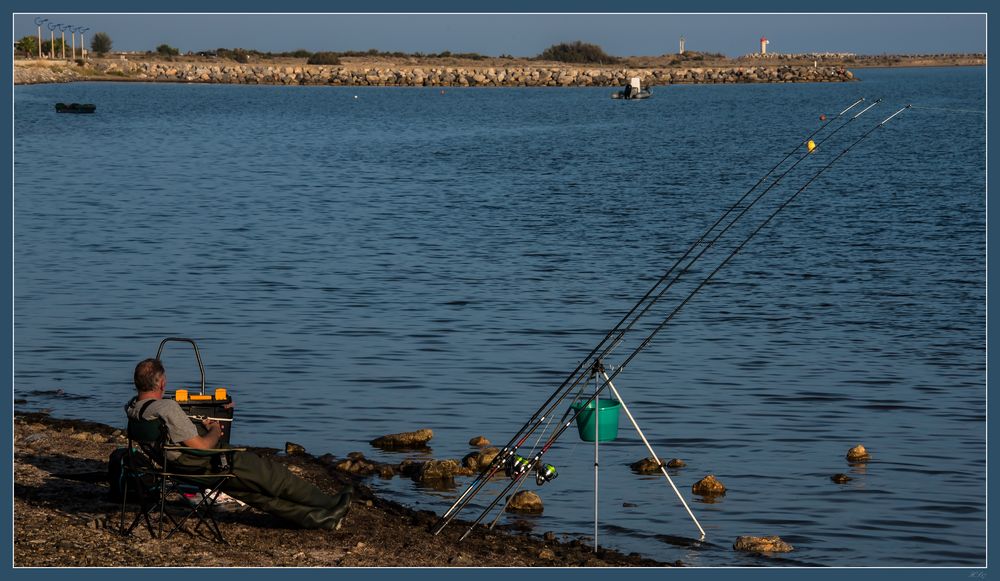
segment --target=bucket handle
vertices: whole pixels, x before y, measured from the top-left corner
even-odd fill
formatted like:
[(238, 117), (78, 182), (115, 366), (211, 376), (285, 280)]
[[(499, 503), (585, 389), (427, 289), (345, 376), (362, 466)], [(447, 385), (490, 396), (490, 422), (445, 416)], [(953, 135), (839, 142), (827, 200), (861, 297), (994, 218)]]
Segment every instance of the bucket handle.
[(183, 342), (190, 343), (194, 350), (200, 373), (201, 379), (201, 395), (205, 395), (205, 373), (198, 347), (193, 339), (188, 338), (172, 337), (168, 337), (161, 341), (157, 350), (156, 359), (159, 360), (164, 347), (167, 342)]

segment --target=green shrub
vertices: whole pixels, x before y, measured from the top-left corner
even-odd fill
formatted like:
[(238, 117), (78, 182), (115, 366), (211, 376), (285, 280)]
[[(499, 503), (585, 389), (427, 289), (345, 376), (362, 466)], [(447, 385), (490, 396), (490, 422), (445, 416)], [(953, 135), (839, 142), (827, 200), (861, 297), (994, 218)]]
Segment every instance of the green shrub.
[(38, 56), (38, 43), (36, 37), (28, 35), (21, 38), (15, 45), (16, 49), (23, 52), (27, 57)]
[(101, 32), (97, 32), (91, 40), (91, 49), (96, 53), (103, 56), (112, 50), (112, 39), (107, 33)]
[(316, 65), (339, 65), (341, 62), (339, 54), (334, 52), (315, 52), (307, 59), (307, 64)]
[(160, 44), (156, 49), (157, 54), (161, 56), (166, 57), (176, 56), (180, 54), (180, 50), (167, 44)]
[(589, 63), (606, 64), (620, 62), (619, 58), (608, 55), (597, 45), (576, 41), (571, 43), (562, 43), (551, 46), (535, 58), (539, 60), (549, 60), (570, 63)]

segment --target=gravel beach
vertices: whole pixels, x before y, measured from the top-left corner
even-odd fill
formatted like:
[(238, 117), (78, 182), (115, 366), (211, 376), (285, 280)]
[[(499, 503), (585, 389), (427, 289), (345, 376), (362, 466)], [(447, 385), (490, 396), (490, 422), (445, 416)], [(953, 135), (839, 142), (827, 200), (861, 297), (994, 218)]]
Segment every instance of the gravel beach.
[[(414, 511), (388, 499), (374, 496), (363, 480), (352, 481), (359, 492), (341, 530), (333, 532), (291, 528), (282, 521), (252, 509), (223, 512), (217, 516), (228, 544), (222, 545), (180, 533), (166, 540), (152, 539), (141, 526), (128, 538), (118, 532), (120, 505), (109, 500), (106, 472), (109, 453), (126, 443), (121, 430), (91, 422), (52, 418), (42, 413), (16, 414), (13, 425), (14, 463), (14, 567), (637, 567), (683, 566), (605, 550), (596, 553), (582, 541), (507, 529), (480, 531), (460, 543), (456, 542), (465, 527), (452, 525), (436, 537), (428, 531), (438, 516), (428, 511)], [(292, 471), (331, 492), (353, 478), (336, 470), (331, 462), (308, 455), (285, 456), (272, 449), (253, 449), (287, 464)]]

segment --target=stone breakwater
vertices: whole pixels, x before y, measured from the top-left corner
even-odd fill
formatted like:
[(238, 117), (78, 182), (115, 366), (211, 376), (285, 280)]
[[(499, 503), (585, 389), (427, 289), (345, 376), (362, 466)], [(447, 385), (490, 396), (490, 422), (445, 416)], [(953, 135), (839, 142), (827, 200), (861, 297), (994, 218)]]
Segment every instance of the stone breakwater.
[(81, 74), (69, 66), (63, 67), (27, 66), (15, 66), (14, 71), (14, 84), (31, 84), (60, 83), (81, 80)]
[(109, 80), (134, 80), (152, 82), (175, 82), (292, 85), (472, 87), (481, 86), (623, 86), (633, 76), (641, 77), (645, 85), (696, 83), (840, 82), (854, 80), (854, 75), (843, 67), (773, 66), (631, 69), (558, 66), (468, 67), (428, 67), (410, 66), (378, 67), (300, 65), (212, 64), (156, 62), (104, 61), (89, 65), (93, 73), (89, 78), (105, 78)]

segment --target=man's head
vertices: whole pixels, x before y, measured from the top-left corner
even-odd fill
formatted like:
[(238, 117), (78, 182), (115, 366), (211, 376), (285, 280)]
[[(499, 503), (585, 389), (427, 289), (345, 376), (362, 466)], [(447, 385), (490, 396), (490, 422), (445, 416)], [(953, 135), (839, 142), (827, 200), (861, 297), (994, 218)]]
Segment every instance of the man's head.
[(139, 393), (147, 393), (159, 391), (165, 382), (165, 370), (160, 360), (153, 358), (142, 360), (136, 367), (134, 374), (134, 383)]

